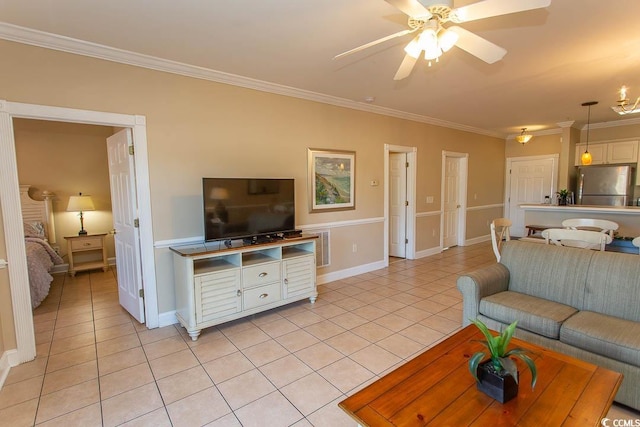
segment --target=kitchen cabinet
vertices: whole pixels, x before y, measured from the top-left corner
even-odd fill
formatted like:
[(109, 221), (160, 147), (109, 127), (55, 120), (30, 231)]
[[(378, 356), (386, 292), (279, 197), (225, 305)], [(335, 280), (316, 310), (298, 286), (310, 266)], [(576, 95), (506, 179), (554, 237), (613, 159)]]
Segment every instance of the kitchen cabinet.
[[(638, 163), (638, 140), (631, 141), (605, 142), (589, 143), (589, 151), (592, 155), (592, 165), (609, 164), (619, 164)], [(574, 166), (581, 166), (581, 156), (585, 151), (587, 144), (576, 144), (575, 159)]]

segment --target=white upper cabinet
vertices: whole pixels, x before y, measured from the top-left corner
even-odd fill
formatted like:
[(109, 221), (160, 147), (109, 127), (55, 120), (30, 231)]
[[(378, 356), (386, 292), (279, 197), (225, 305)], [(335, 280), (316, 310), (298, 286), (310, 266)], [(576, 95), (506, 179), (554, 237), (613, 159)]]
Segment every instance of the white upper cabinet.
[[(589, 151), (592, 155), (592, 165), (605, 164), (638, 163), (638, 141), (627, 141), (604, 143), (589, 143)], [(576, 167), (581, 165), (581, 156), (584, 152), (586, 148), (586, 144), (576, 144), (575, 163)]]

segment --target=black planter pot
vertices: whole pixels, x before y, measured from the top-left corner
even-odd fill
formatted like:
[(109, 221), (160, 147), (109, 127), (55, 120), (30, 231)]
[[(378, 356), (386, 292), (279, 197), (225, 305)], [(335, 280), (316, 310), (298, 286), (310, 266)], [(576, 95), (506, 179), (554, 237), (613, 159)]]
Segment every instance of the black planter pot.
[(502, 403), (504, 403), (516, 397), (518, 393), (518, 385), (515, 379), (509, 374), (502, 376), (496, 373), (492, 365), (491, 360), (488, 360), (479, 364), (477, 371), (479, 382), (477, 382), (477, 389)]

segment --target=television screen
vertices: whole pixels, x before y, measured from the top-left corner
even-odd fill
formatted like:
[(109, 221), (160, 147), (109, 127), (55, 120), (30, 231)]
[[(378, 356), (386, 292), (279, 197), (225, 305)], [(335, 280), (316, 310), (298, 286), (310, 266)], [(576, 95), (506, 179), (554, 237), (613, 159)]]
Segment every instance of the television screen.
[(230, 178), (203, 178), (204, 231), (206, 241), (236, 239), (295, 230), (294, 179)]

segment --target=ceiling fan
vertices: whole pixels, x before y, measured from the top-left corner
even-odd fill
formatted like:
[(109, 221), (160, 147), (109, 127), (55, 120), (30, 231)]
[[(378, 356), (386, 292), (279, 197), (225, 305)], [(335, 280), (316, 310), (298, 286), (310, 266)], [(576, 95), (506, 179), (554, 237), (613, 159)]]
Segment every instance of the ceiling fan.
[(450, 26), (445, 28), (443, 24), (448, 22), (462, 23), (502, 15), (546, 7), (550, 5), (551, 0), (486, 0), (454, 9), (450, 8), (453, 0), (422, 0), (422, 3), (417, 0), (384, 0), (409, 16), (408, 23), (409, 29), (378, 39), (335, 56), (334, 60), (398, 37), (416, 33), (415, 38), (404, 48), (406, 54), (393, 80), (401, 80), (408, 77), (417, 61), (423, 53), (430, 66), (433, 59), (437, 62), (442, 53), (448, 51), (451, 47), (456, 46), (490, 64), (502, 59), (506, 53), (505, 49), (458, 26)]

